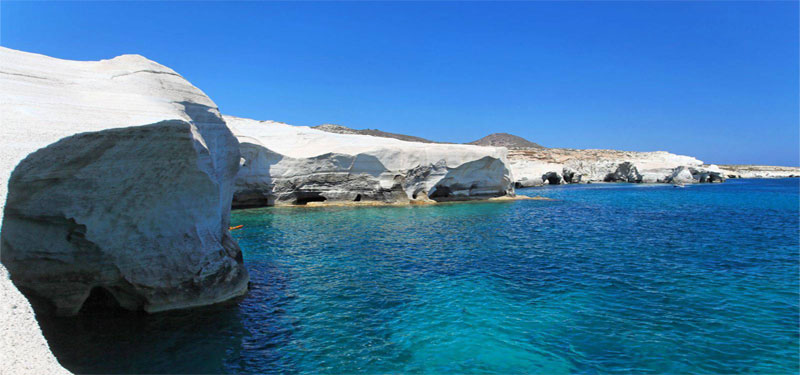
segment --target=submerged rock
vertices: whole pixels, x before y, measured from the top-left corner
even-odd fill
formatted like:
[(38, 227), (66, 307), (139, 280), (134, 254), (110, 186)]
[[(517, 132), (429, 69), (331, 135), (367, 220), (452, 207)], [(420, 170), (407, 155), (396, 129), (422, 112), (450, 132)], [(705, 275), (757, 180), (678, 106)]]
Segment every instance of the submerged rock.
[(407, 202), (425, 197), (438, 201), (487, 198), (513, 194), (512, 181), (506, 158), (506, 150), (502, 148), (410, 142), (395, 139), (355, 134), (338, 134), (305, 127), (225, 116), (226, 121), (240, 141), (243, 163), (235, 184), (234, 207), (249, 207), (279, 204), (301, 204), (326, 201), (362, 201)]
[(89, 62), (69, 61), (0, 48), (0, 115), (4, 136), (0, 140), (0, 191), (4, 208), (0, 241), (1, 259), (16, 286), (53, 304), (58, 314), (76, 314), (93, 291), (109, 292), (123, 308), (153, 312), (209, 304), (235, 297), (246, 292), (248, 279), (239, 247), (227, 232), (233, 179), (238, 170), (239, 155), (238, 144), (209, 98), (172, 70), (140, 56), (127, 55), (108, 60)]

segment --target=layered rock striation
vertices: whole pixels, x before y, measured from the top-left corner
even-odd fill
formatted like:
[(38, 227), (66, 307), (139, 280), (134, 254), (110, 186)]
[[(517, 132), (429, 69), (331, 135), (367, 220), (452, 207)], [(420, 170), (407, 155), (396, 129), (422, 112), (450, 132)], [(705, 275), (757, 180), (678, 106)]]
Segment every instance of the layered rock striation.
[(437, 201), (479, 199), (513, 194), (513, 183), (506, 157), (506, 150), (501, 148), (410, 142), (389, 138), (355, 134), (338, 134), (310, 128), (268, 121), (261, 121), (225, 116), (226, 121), (240, 142), (243, 161), (236, 183), (234, 207), (250, 207), (328, 201), (349, 201), (408, 202), (431, 199)]
[(238, 144), (211, 100), (174, 71), (137, 55), (125, 55), (109, 60), (82, 62), (65, 60), (0, 48), (0, 120), (4, 134), (0, 139), (0, 195), (3, 213), (0, 234), (0, 258), (14, 283), (24, 292), (49, 302), (60, 315), (76, 314), (92, 294), (107, 293), (123, 308), (152, 312), (209, 304), (235, 297), (246, 292), (248, 280), (240, 249), (228, 232), (230, 206), (239, 160)]

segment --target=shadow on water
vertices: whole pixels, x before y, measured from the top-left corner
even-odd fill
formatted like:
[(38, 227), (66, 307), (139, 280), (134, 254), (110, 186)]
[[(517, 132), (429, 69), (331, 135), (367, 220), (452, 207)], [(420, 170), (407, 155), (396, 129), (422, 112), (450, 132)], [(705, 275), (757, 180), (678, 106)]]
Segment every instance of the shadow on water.
[(269, 370), (271, 364), (281, 364), (273, 368), (291, 369), (291, 363), (281, 363), (281, 356), (277, 350), (291, 340), (290, 334), (281, 322), (285, 320), (281, 310), (273, 307), (282, 301), (281, 281), (286, 278), (279, 270), (262, 267), (252, 272), (252, 286), (248, 295), (231, 301), (201, 308), (171, 311), (152, 314), (128, 311), (114, 305), (114, 299), (99, 289), (95, 291), (77, 317), (59, 317), (46, 313), (47, 306), (33, 298), (39, 324), (54, 354), (65, 368), (76, 373), (234, 373)]
[(126, 311), (120, 309), (83, 311), (76, 317), (39, 316), (39, 323), (51, 349), (64, 367), (76, 373), (217, 373), (224, 372), (226, 358), (238, 350), (240, 338), (246, 333), (238, 318), (237, 303), (227, 303), (205, 308), (152, 314)]

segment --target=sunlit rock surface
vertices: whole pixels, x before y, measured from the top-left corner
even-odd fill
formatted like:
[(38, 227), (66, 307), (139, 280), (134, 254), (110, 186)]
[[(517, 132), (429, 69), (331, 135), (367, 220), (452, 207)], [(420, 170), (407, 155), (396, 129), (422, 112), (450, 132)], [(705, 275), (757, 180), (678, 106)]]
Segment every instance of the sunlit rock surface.
[(428, 197), (437, 201), (487, 198), (513, 194), (512, 180), (504, 148), (410, 142), (395, 139), (355, 134), (337, 134), (301, 126), (295, 126), (269, 121), (261, 121), (225, 116), (226, 121), (240, 142), (243, 161), (236, 183), (234, 206), (247, 207), (281, 204), (300, 204), (323, 201), (368, 201), (401, 202)]
[(0, 140), (0, 195), (4, 213), (0, 235), (0, 258), (18, 287), (51, 303), (59, 314), (76, 314), (93, 291), (104, 290), (125, 308), (152, 312), (214, 303), (244, 294), (249, 277), (242, 263), (241, 251), (227, 232), (233, 181), (239, 162), (238, 142), (226, 127), (213, 101), (171, 69), (134, 54), (108, 60), (84, 62), (62, 60), (0, 47), (0, 119), (3, 135)]
[(720, 165), (719, 168), (726, 178), (775, 178), (800, 177), (800, 167), (771, 166), (755, 165)]
[(719, 171), (716, 166), (707, 166), (695, 158), (661, 151), (653, 152), (632, 152), (612, 150), (591, 150), (548, 148), (516, 148), (510, 150), (508, 156), (517, 187), (541, 186), (559, 181), (554, 175), (558, 175), (564, 180), (558, 183), (622, 182), (669, 183), (675, 171), (678, 167), (693, 168), (687, 173), (696, 175), (687, 182), (720, 182), (721, 175), (710, 175)]

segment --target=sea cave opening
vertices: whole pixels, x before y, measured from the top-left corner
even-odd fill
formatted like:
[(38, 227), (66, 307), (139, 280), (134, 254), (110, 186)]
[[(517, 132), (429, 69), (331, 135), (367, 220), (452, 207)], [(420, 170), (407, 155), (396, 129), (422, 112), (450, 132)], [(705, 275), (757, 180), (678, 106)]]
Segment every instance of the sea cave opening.
[(561, 182), (561, 177), (556, 173), (551, 172), (545, 175), (545, 178), (549, 185), (559, 185)]
[(451, 196), (452, 191), (449, 187), (445, 186), (438, 186), (430, 193), (429, 198), (435, 200), (441, 199), (448, 198)]
[(322, 196), (320, 192), (297, 192), (294, 204), (297, 205), (305, 205), (310, 202), (323, 202), (328, 199)]
[(362, 200), (362, 196), (361, 194), (357, 194), (355, 198), (354, 199), (355, 202), (358, 202)]
[(112, 293), (106, 288), (97, 286), (91, 289), (89, 295), (83, 303), (79, 311), (78, 315), (87, 315), (112, 314), (125, 311)]

